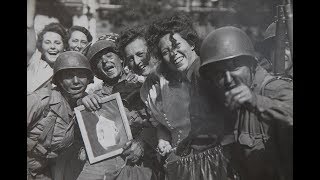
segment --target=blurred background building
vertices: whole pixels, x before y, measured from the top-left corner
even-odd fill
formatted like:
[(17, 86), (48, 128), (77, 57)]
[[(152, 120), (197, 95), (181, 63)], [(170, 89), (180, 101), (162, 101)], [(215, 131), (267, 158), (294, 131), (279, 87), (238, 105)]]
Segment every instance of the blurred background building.
[(247, 32), (254, 42), (260, 40), (264, 31), (267, 27), (274, 19), (276, 5), (280, 4), (281, 0), (28, 0), (28, 27), (33, 25), (37, 33), (43, 28), (45, 24), (56, 21), (61, 22), (67, 29), (73, 25), (81, 25), (89, 29), (93, 36), (95, 41), (96, 37), (109, 32), (119, 33), (125, 26), (135, 25), (141, 23), (147, 22), (152, 16), (159, 15), (172, 11), (183, 11), (187, 12), (193, 17), (195, 26), (201, 38), (203, 38), (212, 30), (219, 27), (227, 25), (231, 25), (239, 27)]

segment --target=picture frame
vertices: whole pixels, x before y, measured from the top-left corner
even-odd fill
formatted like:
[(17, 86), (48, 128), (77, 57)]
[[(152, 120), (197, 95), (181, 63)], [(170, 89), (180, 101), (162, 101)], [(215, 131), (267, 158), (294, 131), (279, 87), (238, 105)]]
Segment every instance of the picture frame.
[(119, 93), (115, 93), (111, 95), (102, 98), (102, 103), (100, 109), (94, 112), (89, 111), (82, 105), (75, 108), (75, 113), (79, 126), (86, 150), (90, 165), (95, 163), (114, 156), (121, 154), (123, 151), (123, 147), (126, 143), (132, 139), (132, 134), (122, 101)]

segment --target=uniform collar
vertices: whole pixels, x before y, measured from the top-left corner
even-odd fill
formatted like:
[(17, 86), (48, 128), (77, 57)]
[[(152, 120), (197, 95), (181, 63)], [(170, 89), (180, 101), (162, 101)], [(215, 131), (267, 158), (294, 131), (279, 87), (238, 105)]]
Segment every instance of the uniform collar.
[(68, 122), (68, 119), (74, 115), (73, 111), (70, 106), (66, 100), (62, 95), (61, 92), (60, 92), (55, 89), (52, 90), (51, 98), (49, 102), (50, 107), (52, 110), (53, 111), (64, 120), (67, 122)]
[(105, 95), (110, 95), (112, 91), (114, 86), (126, 80), (126, 74), (124, 73), (123, 72), (120, 78), (117, 83), (111, 86), (109, 85), (108, 84), (105, 80), (103, 83), (103, 85), (102, 90), (103, 88), (102, 94)]
[(250, 88), (253, 90), (255, 89), (259, 89), (266, 76), (268, 75), (268, 72), (260, 66), (257, 66), (256, 70), (255, 68), (255, 73), (254, 77), (253, 82)]

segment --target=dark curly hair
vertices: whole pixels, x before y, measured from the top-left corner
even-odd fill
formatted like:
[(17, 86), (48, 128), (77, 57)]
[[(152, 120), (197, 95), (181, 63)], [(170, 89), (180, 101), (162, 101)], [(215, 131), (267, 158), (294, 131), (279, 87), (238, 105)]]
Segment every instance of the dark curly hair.
[(90, 32), (84, 27), (75, 25), (68, 29), (67, 40), (69, 40), (71, 36), (71, 34), (75, 31), (79, 31), (85, 34), (88, 40), (88, 42), (91, 42), (93, 38)]
[(118, 38), (116, 43), (120, 53), (121, 57), (123, 57), (125, 61), (125, 53), (124, 50), (127, 45), (136, 39), (141, 38), (145, 39), (145, 34), (147, 31), (147, 26), (145, 25), (137, 25), (139, 26), (130, 27), (126, 27), (120, 34), (119, 38)]
[(41, 52), (42, 46), (41, 48), (44, 34), (48, 32), (52, 32), (56, 33), (60, 35), (62, 39), (64, 47), (65, 49), (67, 46), (67, 32), (63, 26), (59, 23), (51, 23), (47, 25), (46, 25), (43, 30), (39, 33), (36, 45), (37, 49)]
[(194, 28), (192, 23), (192, 19), (185, 13), (181, 12), (176, 12), (172, 14), (165, 15), (154, 20), (150, 25), (147, 32), (146, 37), (147, 42), (148, 46), (159, 59), (162, 59), (161, 53), (159, 52), (158, 47), (157, 47), (160, 40), (164, 35), (169, 34), (170, 34), (170, 39), (173, 43), (173, 46), (175, 46), (175, 39), (173, 38), (173, 34), (177, 33), (191, 45), (195, 47), (195, 52), (199, 55), (200, 40), (198, 35)]

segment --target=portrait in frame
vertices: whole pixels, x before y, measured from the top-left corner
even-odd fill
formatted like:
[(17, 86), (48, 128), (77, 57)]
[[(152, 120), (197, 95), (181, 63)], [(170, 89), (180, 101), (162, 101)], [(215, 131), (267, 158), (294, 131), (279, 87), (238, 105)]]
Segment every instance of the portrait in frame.
[(117, 155), (121, 154), (123, 151), (123, 147), (126, 143), (132, 139), (132, 135), (123, 104), (119, 93), (115, 93), (102, 99), (102, 104), (100, 109), (93, 112), (89, 111), (82, 105), (75, 108), (75, 112), (81, 133), (89, 160), (90, 164), (92, 164)]

